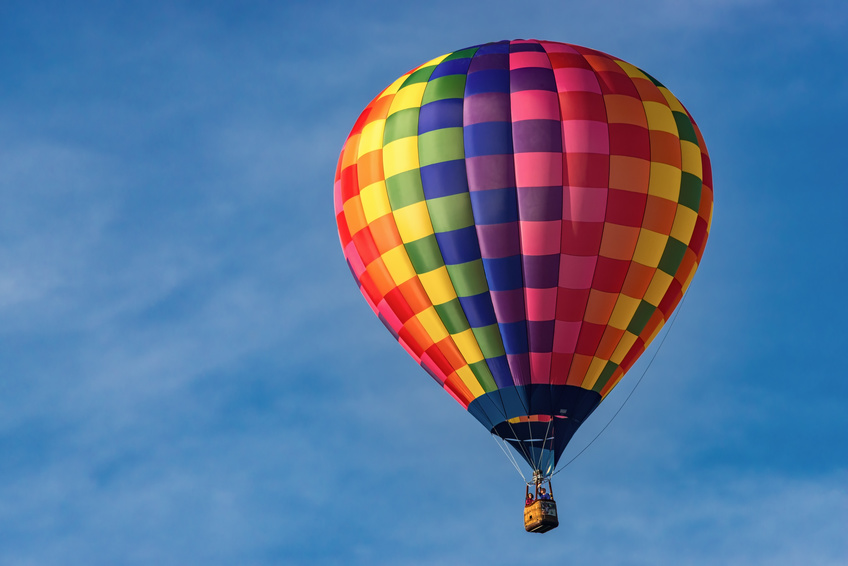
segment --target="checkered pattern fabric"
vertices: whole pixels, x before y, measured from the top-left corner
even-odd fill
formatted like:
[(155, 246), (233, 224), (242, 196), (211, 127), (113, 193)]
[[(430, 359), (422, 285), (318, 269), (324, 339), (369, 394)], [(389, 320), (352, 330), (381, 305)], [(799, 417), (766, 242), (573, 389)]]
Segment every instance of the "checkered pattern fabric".
[(341, 152), (335, 179), (335, 210), (342, 247), (351, 270), (371, 308), (413, 358), (465, 408), (482, 395), (512, 387), (569, 385), (606, 396), (660, 331), (690, 283), (704, 251), (712, 215), (713, 195), (709, 158), (702, 136), (690, 115), (666, 87), (638, 68), (598, 51), (562, 43), (516, 40), (476, 46), (439, 57), (403, 75), (374, 99), (357, 120)]

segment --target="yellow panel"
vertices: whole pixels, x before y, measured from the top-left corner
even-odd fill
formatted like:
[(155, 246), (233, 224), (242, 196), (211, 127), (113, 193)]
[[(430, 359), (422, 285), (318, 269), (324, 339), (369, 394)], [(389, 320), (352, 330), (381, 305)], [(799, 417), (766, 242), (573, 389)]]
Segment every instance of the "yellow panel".
[(685, 206), (678, 206), (670, 235), (678, 240), (682, 242), (689, 242), (692, 236), (698, 216), (697, 212)]
[(452, 335), (454, 342), (462, 354), (468, 364), (472, 364), (483, 360), (484, 358), (471, 328), (457, 334)]
[(673, 279), (672, 276), (660, 270), (657, 270), (643, 298), (645, 301), (654, 306), (658, 306), (668, 289)]
[(399, 90), (392, 102), (390, 108), (389, 115), (404, 109), (420, 107), (425, 88), (428, 83), (424, 82), (420, 83), (415, 83), (411, 85), (405, 86)]
[(703, 173), (702, 168), (702, 155), (699, 147), (695, 144), (689, 141), (681, 140), (682, 170), (701, 178)]
[(650, 172), (648, 194), (662, 197), (675, 202), (678, 202), (682, 174), (680, 169), (674, 166), (657, 162), (652, 162)]
[(682, 105), (674, 95), (665, 87), (658, 87), (661, 92), (668, 103), (669, 107), (674, 111), (677, 111), (688, 115), (686, 111)]
[(673, 115), (669, 107), (658, 102), (648, 101), (643, 101), (648, 122), (649, 129), (662, 131), (672, 133), (677, 137), (679, 135), (677, 125)]
[(434, 308), (435, 307), (430, 306), (423, 311), (415, 316), (421, 324), (431, 339), (436, 343), (440, 341), (449, 335), (445, 327)]
[(621, 330), (625, 330), (630, 323), (641, 301), (640, 299), (629, 297), (625, 295), (619, 295), (618, 299), (609, 321), (608, 326)]
[(384, 173), (386, 178), (390, 177), (396, 174), (419, 168), (418, 141), (417, 135), (399, 139), (391, 142), (384, 146), (383, 151), (383, 163)]
[(434, 233), (425, 201), (421, 201), (394, 211), (395, 222), (398, 228), (399, 233), (403, 242), (408, 243), (430, 235)]
[(612, 363), (620, 364), (625, 356), (629, 351), (636, 341), (637, 337), (638, 336), (626, 330), (619, 343), (610, 359)]
[(395, 283), (399, 286), (415, 276), (416, 274), (403, 245), (399, 245), (394, 248), (382, 254), (381, 258), (386, 266)]
[(643, 265), (654, 268), (658, 266), (665, 248), (668, 238), (667, 236), (648, 229), (643, 228), (640, 232), (633, 259)]
[(601, 373), (607, 364), (607, 360), (602, 359), (594, 356), (581, 385), (582, 388), (587, 389), (592, 389), (596, 383)]
[(470, 368), (466, 365), (456, 370), (457, 375), (470, 391), (475, 398), (476, 398), (486, 393), (485, 392), (479, 383), (476, 377)]
[(419, 274), (419, 278), (433, 305), (440, 305), (456, 298), (456, 294), (448, 273), (446, 266), (442, 266), (425, 274)]
[(370, 223), (379, 218), (391, 212), (391, 207), (388, 198), (385, 182), (381, 180), (361, 189), (360, 196), (362, 206), (367, 222)]
[(383, 138), (385, 126), (385, 119), (370, 122), (364, 126), (360, 134), (360, 138), (358, 152), (358, 158), (372, 151), (380, 149), (383, 144)]
[(615, 60), (616, 64), (623, 69), (628, 76), (632, 78), (642, 78), (647, 79), (648, 77), (639, 69), (633, 65), (624, 61), (619, 60)]

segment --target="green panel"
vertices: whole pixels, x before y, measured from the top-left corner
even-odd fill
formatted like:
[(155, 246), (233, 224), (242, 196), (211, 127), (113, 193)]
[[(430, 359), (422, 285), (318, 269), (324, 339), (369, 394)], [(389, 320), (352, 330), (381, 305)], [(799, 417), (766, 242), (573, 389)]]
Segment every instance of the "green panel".
[(686, 114), (678, 111), (672, 111), (677, 125), (679, 138), (683, 140), (689, 141), (699, 146), (697, 136), (690, 120)]
[(457, 294), (460, 297), (476, 295), (484, 292), (488, 290), (487, 280), (486, 280), (483, 266), (482, 259), (478, 259), (473, 261), (459, 264), (448, 265), (447, 269)]
[(663, 87), (666, 85), (664, 85), (651, 75), (640, 68), (639, 70), (643, 73), (658, 87)]
[(436, 240), (435, 235), (431, 234), (416, 241), (404, 244), (406, 250), (415, 271), (420, 274), (429, 272), (443, 266), (444, 262), (442, 257)]
[(680, 188), (679, 203), (697, 212), (699, 210), (702, 186), (702, 179), (688, 172), (682, 172), (681, 186)]
[(466, 74), (459, 74), (457, 75), (448, 75), (437, 78), (429, 82), (425, 90), (422, 101), (421, 106), (433, 101), (447, 99), (460, 99), (464, 97), (466, 78)]
[(427, 66), (420, 69), (411, 74), (404, 82), (401, 88), (414, 84), (419, 83), (425, 83), (429, 81), (429, 79), (436, 67), (435, 65), (430, 65), (432, 66)]
[(419, 107), (400, 110), (388, 116), (385, 127), (384, 136), (384, 145), (396, 140), (408, 137), (416, 136), (418, 132)]
[(386, 179), (386, 185), (389, 200), (392, 210), (397, 210), (404, 207), (425, 200), (419, 169), (414, 169), (390, 177)]
[(446, 328), (450, 334), (457, 334), (468, 329), (469, 325), (460, 303), (458, 299), (456, 298), (440, 305), (433, 305), (436, 311)]
[(606, 365), (602, 371), (598, 379), (592, 389), (594, 391), (600, 393), (601, 391), (606, 385), (613, 374), (618, 367), (618, 364), (608, 361)]
[(687, 248), (687, 245), (672, 237), (668, 238), (665, 249), (659, 263), (658, 268), (668, 274), (674, 276), (682, 261)]
[(505, 351), (503, 345), (498, 325), (496, 323), (491, 325), (483, 327), (472, 328), (472, 332), (477, 340), (479, 346), (484, 357), (488, 359), (495, 358), (505, 355)]
[(626, 330), (638, 336), (642, 332), (656, 309), (656, 306), (652, 305), (646, 301), (642, 300), (628, 326)]
[(497, 385), (494, 380), (490, 370), (485, 360), (482, 360), (473, 364), (469, 364), (469, 367), (477, 379), (483, 389), (487, 393), (498, 389)]
[(420, 165), (423, 166), (449, 161), (464, 159), (464, 150), (463, 127), (454, 127), (435, 130), (420, 134), (418, 138), (419, 156)]
[(460, 50), (452, 53), (447, 57), (443, 60), (446, 61), (459, 59), (466, 58), (471, 58), (475, 54), (478, 49), (477, 47), (473, 47)]
[(427, 205), (434, 231), (438, 233), (456, 230), (468, 227), (474, 225), (474, 221), (469, 192), (465, 192), (457, 194), (427, 200)]

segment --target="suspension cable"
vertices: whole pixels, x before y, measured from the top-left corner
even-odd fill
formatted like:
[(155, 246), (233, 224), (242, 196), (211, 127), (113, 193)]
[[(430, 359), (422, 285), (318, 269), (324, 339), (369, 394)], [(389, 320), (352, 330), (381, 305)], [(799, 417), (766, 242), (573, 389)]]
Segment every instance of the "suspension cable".
[[(505, 442), (501, 437), (493, 433), (492, 432), (492, 437), (496, 444), (507, 457), (524, 481), (527, 482), (526, 478), (520, 468), (512, 453), (504, 446)], [(502, 442), (497, 442), (499, 438)]]

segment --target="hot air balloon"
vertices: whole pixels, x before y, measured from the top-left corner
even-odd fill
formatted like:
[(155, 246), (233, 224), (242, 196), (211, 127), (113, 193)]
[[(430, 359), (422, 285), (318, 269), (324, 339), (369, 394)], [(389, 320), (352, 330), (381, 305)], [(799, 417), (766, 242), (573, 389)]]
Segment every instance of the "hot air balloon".
[(710, 163), (703, 137), (689, 113), (664, 85), (637, 67), (601, 52), (575, 45), (540, 40), (512, 40), (479, 45), (440, 56), (401, 76), (372, 100), (356, 122), (341, 151), (334, 183), (335, 212), (343, 253), (367, 303), (394, 337), (434, 380), (493, 435), (512, 446), (533, 470), (536, 483), (550, 478), (569, 440), (658, 334), (687, 289), (702, 257), (712, 216), (713, 196)]

